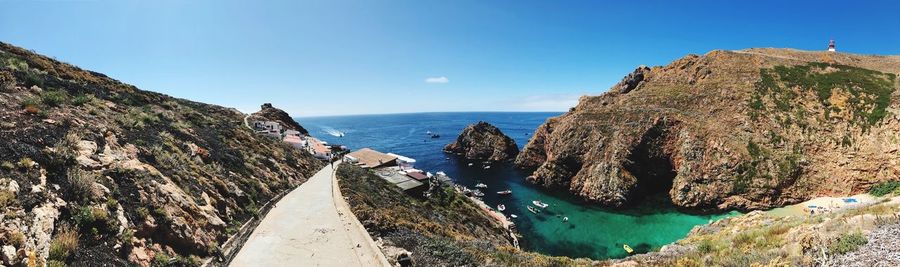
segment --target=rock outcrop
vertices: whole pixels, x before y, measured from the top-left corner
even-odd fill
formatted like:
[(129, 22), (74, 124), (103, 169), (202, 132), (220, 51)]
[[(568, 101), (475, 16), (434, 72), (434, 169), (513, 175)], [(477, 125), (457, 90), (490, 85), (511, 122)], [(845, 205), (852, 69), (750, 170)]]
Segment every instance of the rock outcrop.
[(457, 154), (471, 160), (482, 160), (498, 162), (512, 160), (519, 152), (518, 147), (513, 139), (505, 135), (496, 127), (486, 122), (481, 121), (477, 123), (467, 126), (458, 137), (455, 142), (449, 144), (444, 147), (445, 152)]
[(572, 110), (541, 125), (515, 161), (518, 166), (534, 172), (527, 181), (543, 186), (567, 191), (587, 201), (610, 207), (622, 207), (651, 194), (667, 194), (675, 205), (685, 209), (706, 210), (737, 209), (764, 209), (798, 202), (820, 195), (833, 194), (850, 195), (867, 190), (871, 185), (900, 175), (900, 103), (898, 96), (900, 56), (871, 56), (783, 49), (751, 49), (740, 51), (713, 51), (701, 56), (691, 54), (666, 66), (640, 67), (603, 95), (582, 97)]
[(308, 135), (308, 131), (303, 127), (286, 112), (280, 109), (273, 107), (270, 103), (266, 103), (261, 106), (261, 110), (250, 115), (255, 119), (279, 122), (286, 130), (294, 130), (299, 132), (305, 135)]
[(0, 42), (0, 194), (0, 266), (86, 266), (100, 263), (116, 266), (138, 265), (149, 266), (153, 260), (165, 259), (172, 266), (194, 266), (202, 260), (217, 257), (220, 245), (229, 239), (246, 221), (258, 215), (258, 208), (274, 197), (304, 182), (323, 165), (307, 153), (284, 145), (279, 141), (257, 135), (243, 124), (244, 114), (234, 109), (199, 103), (141, 90), (94, 72), (88, 71)]

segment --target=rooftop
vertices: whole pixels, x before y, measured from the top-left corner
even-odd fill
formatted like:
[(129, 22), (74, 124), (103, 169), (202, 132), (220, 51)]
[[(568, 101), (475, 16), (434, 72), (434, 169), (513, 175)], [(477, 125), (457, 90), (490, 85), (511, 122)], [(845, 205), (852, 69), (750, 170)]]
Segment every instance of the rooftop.
[(376, 151), (369, 148), (364, 148), (350, 153), (347, 155), (357, 160), (359, 165), (370, 168), (376, 168), (392, 164), (398, 158), (395, 156), (393, 156)]

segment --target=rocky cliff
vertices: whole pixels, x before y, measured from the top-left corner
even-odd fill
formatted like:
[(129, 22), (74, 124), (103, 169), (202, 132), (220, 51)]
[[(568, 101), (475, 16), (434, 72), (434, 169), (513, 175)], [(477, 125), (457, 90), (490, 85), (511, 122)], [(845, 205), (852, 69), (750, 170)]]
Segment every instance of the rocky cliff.
[(269, 103), (261, 105), (261, 110), (252, 114), (251, 118), (258, 120), (272, 121), (279, 122), (285, 129), (290, 130), (294, 130), (299, 132), (305, 135), (308, 135), (308, 131), (304, 128), (286, 112), (280, 109), (274, 107)]
[(191, 266), (220, 254), (220, 246), (247, 221), (257, 215), (259, 207), (274, 197), (296, 187), (321, 166), (314, 158), (277, 141), (257, 136), (243, 124), (244, 114), (233, 109), (199, 103), (141, 90), (94, 72), (88, 71), (0, 42), (0, 157), (0, 231), (1, 265), (59, 265), (86, 266), (100, 263), (114, 266), (162, 264), (166, 266)]
[(750, 49), (738, 51), (713, 51), (701, 56), (690, 55), (663, 66), (638, 68), (608, 92), (598, 96), (584, 96), (571, 111), (543, 123), (516, 159), (517, 166), (534, 172), (527, 180), (539, 185), (567, 191), (588, 201), (611, 207), (622, 207), (651, 194), (667, 194), (675, 205), (686, 209), (707, 210), (730, 209), (762, 209), (794, 203), (820, 195), (850, 195), (864, 191), (874, 184), (900, 175), (900, 102), (898, 98), (900, 56), (869, 56), (840, 53), (798, 51), (789, 49)]
[(481, 121), (477, 123), (467, 126), (458, 137), (455, 142), (449, 144), (444, 147), (445, 152), (463, 155), (466, 159), (475, 160), (484, 160), (497, 162), (511, 160), (520, 152), (514, 140), (504, 134), (496, 127), (486, 122)]

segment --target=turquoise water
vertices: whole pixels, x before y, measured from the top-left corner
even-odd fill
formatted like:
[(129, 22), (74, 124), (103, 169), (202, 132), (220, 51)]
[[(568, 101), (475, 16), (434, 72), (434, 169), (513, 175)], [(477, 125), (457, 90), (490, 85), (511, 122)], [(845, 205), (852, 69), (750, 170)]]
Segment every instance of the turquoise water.
[[(504, 204), (508, 209), (503, 213), (519, 215), (518, 219), (514, 219), (522, 236), (521, 244), (525, 249), (552, 255), (601, 259), (626, 257), (622, 245), (627, 244), (639, 252), (651, 251), (682, 238), (695, 226), (717, 219), (738, 214), (695, 215), (682, 213), (674, 209), (662, 196), (642, 201), (638, 206), (623, 210), (608, 210), (585, 204), (562, 193), (549, 192), (524, 182), (526, 174), (507, 164), (494, 165), (489, 169), (483, 169), (479, 163), (473, 161), (473, 166), (468, 166), (469, 162), (441, 152), (442, 147), (453, 140), (466, 125), (483, 120), (495, 125), (516, 141), (520, 148), (524, 146), (534, 129), (548, 118), (560, 113), (493, 113), (431, 113), (298, 118), (299, 122), (315, 136), (333, 144), (343, 144), (353, 149), (368, 147), (384, 152), (391, 152), (414, 158), (418, 161), (416, 167), (430, 172), (444, 171), (458, 183), (471, 187), (480, 182), (488, 185), (484, 201), (490, 205)], [(540, 200), (551, 205), (538, 215), (530, 213), (526, 208), (534, 200)], [(514, 193), (509, 196), (499, 196), (494, 192), (511, 189)], [(443, 138), (433, 139), (425, 135), (427, 131), (438, 133)], [(569, 222), (563, 222), (562, 217), (569, 217)]]

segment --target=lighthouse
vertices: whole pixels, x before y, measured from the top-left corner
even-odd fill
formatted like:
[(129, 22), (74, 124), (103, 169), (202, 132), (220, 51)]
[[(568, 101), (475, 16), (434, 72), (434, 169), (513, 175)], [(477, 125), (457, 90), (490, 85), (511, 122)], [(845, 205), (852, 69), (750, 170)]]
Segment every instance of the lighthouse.
[(835, 52), (836, 50), (835, 46), (835, 42), (832, 38), (832, 40), (830, 40), (828, 47), (828, 51), (831, 52)]

